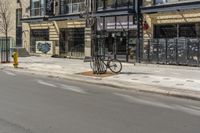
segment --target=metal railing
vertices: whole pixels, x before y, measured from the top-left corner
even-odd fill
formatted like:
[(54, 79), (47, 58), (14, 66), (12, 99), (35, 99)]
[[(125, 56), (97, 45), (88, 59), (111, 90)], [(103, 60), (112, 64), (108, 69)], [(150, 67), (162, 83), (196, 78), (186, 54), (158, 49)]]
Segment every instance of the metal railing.
[(38, 8), (34, 8), (30, 9), (31, 15), (31, 17), (42, 16), (46, 15), (45, 14), (45, 9), (42, 7)]
[(200, 38), (179, 38), (175, 39), (139, 39), (140, 49), (137, 50), (137, 54), (140, 61), (146, 63), (166, 64), (181, 65), (196, 66), (200, 66)]
[(76, 13), (83, 12), (85, 9), (85, 3), (84, 2), (80, 2), (78, 3), (74, 3), (65, 5), (67, 10), (64, 11), (65, 14)]
[(15, 47), (14, 44), (15, 46), (14, 39), (9, 37), (7, 41), (7, 45), (6, 42), (6, 38), (2, 37), (0, 37), (0, 58), (2, 63), (5, 63), (10, 62), (11, 50), (10, 52), (11, 48), (11, 47)]

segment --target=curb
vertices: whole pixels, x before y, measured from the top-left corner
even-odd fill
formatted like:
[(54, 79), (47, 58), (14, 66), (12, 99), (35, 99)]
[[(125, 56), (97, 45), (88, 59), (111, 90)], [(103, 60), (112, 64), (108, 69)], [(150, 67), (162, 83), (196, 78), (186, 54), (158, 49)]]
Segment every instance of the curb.
[(200, 70), (200, 67), (187, 66), (175, 65), (169, 65), (155, 64), (151, 64), (139, 63), (134, 64), (137, 66), (147, 67), (158, 68), (165, 68), (174, 69), (189, 70)]
[[(154, 86), (145, 84), (137, 83), (123, 82), (123, 83), (116, 80), (103, 80), (103, 78), (99, 77), (95, 77), (85, 76), (73, 74), (64, 74), (64, 75), (60, 73), (52, 73), (48, 71), (39, 71), (27, 69), (14, 69), (10, 67), (0, 67), (1, 70), (9, 70), (13, 72), (20, 72), (29, 73), (37, 75), (47, 76), (53, 78), (59, 78), (68, 80), (75, 81), (92, 84), (99, 85), (107, 86), (108, 87), (112, 87), (120, 89), (124, 89), (126, 90), (142, 92), (156, 94), (181, 98), (195, 100), (200, 101), (200, 92), (196, 91), (191, 91), (178, 89), (163, 87)], [(101, 81), (103, 82), (98, 82)]]

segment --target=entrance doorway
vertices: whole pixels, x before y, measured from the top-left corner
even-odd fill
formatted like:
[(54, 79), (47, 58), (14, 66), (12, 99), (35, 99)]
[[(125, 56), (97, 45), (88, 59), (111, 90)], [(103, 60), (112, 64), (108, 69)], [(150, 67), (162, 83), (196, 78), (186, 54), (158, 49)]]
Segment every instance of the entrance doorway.
[(98, 40), (98, 54), (102, 54), (108, 56), (106, 55), (113, 56), (113, 58), (117, 58), (122, 61), (127, 61), (127, 56), (128, 52), (127, 50), (128, 44), (127, 39), (128, 41), (128, 32), (118, 31), (110, 32), (112, 31), (107, 31), (106, 35), (107, 36), (103, 38), (99, 37)]
[(29, 31), (31, 32), (30, 35), (31, 44), (30, 45), (30, 53), (36, 53), (36, 42), (39, 41), (49, 41), (49, 30), (47, 29), (38, 29), (34, 30)]
[(60, 54), (63, 55), (71, 57), (84, 57), (85, 40), (84, 37), (85, 36), (84, 33), (84, 28), (69, 28), (67, 29), (60, 29)]
[(98, 33), (97, 42), (96, 49), (95, 47), (96, 53), (103, 55), (108, 56), (108, 55), (114, 58), (116, 58), (120, 60), (121, 61), (128, 62), (132, 62), (135, 60), (136, 52), (136, 35), (137, 35), (135, 30), (132, 30), (128, 31), (104, 31), (102, 36), (102, 32), (100, 32)]

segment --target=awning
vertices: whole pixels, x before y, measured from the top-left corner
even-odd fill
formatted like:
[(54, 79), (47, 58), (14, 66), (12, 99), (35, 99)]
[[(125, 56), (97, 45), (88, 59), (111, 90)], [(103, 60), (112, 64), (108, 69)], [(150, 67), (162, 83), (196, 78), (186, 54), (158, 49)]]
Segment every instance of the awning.
[(141, 12), (144, 13), (150, 14), (155, 13), (162, 12), (177, 11), (187, 10), (196, 9), (200, 9), (200, 1), (196, 1), (194, 2), (187, 2), (172, 4), (168, 4), (158, 5), (146, 7), (141, 7)]

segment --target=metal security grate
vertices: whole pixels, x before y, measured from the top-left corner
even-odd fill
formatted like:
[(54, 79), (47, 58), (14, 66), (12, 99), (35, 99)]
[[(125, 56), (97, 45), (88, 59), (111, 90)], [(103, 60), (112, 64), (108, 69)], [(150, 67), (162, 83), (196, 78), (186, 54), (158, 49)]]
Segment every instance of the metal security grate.
[(200, 66), (200, 39), (190, 38), (179, 38), (177, 39), (141, 39), (139, 40), (141, 45), (143, 45), (140, 50), (138, 49), (137, 51), (140, 55), (140, 61), (145, 63), (164, 64), (182, 65), (195, 66)]
[(1, 63), (6, 63), (10, 62), (10, 56), (11, 56), (10, 52), (11, 54), (10, 49), (12, 47), (14, 47), (14, 42), (12, 38), (8, 38), (7, 43), (6, 45), (6, 38), (0, 38), (0, 51)]

